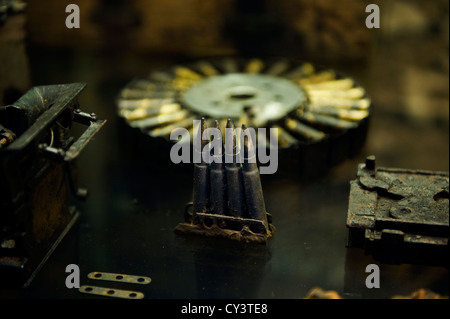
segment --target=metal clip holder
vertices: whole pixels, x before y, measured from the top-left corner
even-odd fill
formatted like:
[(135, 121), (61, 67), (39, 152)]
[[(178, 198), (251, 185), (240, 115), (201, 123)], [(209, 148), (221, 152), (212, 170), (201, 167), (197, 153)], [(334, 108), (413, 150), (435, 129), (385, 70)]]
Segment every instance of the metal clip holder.
[[(86, 87), (85, 83), (64, 84), (33, 87), (14, 103), (0, 108), (0, 283), (7, 285), (22, 285), (27, 286), (65, 235), (74, 224), (79, 216), (77, 209), (69, 204), (70, 194), (83, 201), (87, 196), (87, 190), (78, 187), (75, 171), (75, 160), (97, 132), (102, 128), (107, 120), (100, 120), (93, 114), (81, 112), (77, 98), (81, 91)], [(88, 127), (76, 141), (73, 135), (72, 126), (75, 122)]]

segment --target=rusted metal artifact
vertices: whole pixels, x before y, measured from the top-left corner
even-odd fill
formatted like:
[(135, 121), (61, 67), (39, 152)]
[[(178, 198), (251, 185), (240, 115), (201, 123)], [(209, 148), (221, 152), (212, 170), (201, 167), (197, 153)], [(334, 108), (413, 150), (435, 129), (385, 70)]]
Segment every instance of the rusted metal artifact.
[[(265, 140), (265, 145), (257, 145), (266, 148), (272, 148), (275, 141), (280, 152), (301, 162), (295, 165), (302, 171), (323, 171), (348, 157), (358, 153), (364, 143), (372, 107), (372, 103), (365, 89), (349, 76), (308, 62), (296, 61), (284, 58), (274, 59), (225, 57), (214, 59), (203, 59), (161, 70), (155, 70), (146, 77), (133, 79), (119, 93), (117, 100), (118, 114), (130, 128), (152, 138), (148, 140), (163, 140), (173, 143), (169, 136), (174, 128), (181, 127), (193, 132), (193, 119), (205, 117), (207, 122), (216, 119), (222, 132), (227, 124), (227, 119), (231, 119), (240, 127), (244, 122), (248, 127), (259, 128), (278, 128), (278, 134), (273, 140), (264, 135), (258, 136)], [(292, 175), (292, 166), (287, 169)]]
[[(106, 120), (98, 120), (95, 115), (82, 112), (78, 107), (77, 97), (86, 86), (83, 82), (70, 84), (41, 86), (32, 88), (13, 104), (0, 107), (0, 255), (0, 285), (28, 285), (34, 276), (78, 218), (79, 214), (76, 208), (69, 204), (70, 191), (77, 199), (85, 199), (88, 191), (78, 187), (74, 167), (77, 156), (104, 124)], [(71, 127), (74, 122), (86, 125), (86, 129), (77, 140), (72, 136)]]
[[(203, 157), (201, 163), (194, 165), (193, 202), (187, 204), (185, 214), (185, 222), (179, 224), (174, 231), (179, 234), (193, 234), (211, 237), (221, 237), (243, 242), (267, 243), (268, 239), (274, 234), (275, 229), (272, 223), (271, 215), (266, 211), (260, 177), (256, 161), (250, 157), (255, 154), (253, 140), (245, 135), (243, 144), (239, 148), (235, 139), (230, 139), (232, 144), (230, 148), (225, 147), (226, 151), (231, 149), (233, 153), (227, 155), (231, 157), (232, 161), (212, 162), (208, 164), (204, 162)], [(202, 135), (205, 129), (205, 119), (201, 120), (200, 131)], [(238, 161), (239, 152), (243, 152), (243, 164)], [(233, 122), (228, 120), (227, 128), (234, 128)], [(206, 145), (202, 144), (203, 153)], [(214, 156), (222, 156), (222, 152)], [(246, 129), (245, 124), (242, 129)]]
[(351, 186), (347, 219), (348, 237), (347, 246), (364, 248), (369, 254), (395, 263), (410, 262), (414, 263), (448, 265), (449, 209), (449, 172), (433, 172), (429, 171), (376, 167), (374, 156), (369, 156), (364, 164), (359, 165), (357, 179), (350, 182)]

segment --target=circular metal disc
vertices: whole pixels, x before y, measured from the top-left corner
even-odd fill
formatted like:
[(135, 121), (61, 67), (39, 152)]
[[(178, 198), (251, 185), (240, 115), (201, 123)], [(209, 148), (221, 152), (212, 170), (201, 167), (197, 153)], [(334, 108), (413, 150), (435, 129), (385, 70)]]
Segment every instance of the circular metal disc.
[(257, 126), (263, 125), (270, 120), (277, 120), (281, 118), (297, 108), (302, 104), (306, 102), (306, 95), (302, 88), (296, 85), (291, 81), (278, 77), (262, 74), (251, 74), (231, 73), (233, 74), (220, 75), (204, 78), (190, 87), (182, 96), (182, 100), (189, 109), (213, 118), (238, 118), (245, 112), (251, 112), (253, 124)]

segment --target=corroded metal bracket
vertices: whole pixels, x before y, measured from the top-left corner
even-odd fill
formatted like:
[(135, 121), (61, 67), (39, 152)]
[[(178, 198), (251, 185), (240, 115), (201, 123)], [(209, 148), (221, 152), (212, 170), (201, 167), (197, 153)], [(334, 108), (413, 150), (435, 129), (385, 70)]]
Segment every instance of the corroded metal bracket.
[[(63, 238), (74, 225), (79, 216), (78, 210), (69, 204), (70, 192), (78, 199), (85, 199), (88, 191), (78, 186), (75, 171), (75, 161), (80, 153), (103, 126), (107, 120), (98, 120), (96, 115), (84, 113), (79, 109), (78, 96), (85, 87), (86, 83), (71, 83), (67, 84), (50, 85), (33, 87), (15, 102), (10, 105), (0, 107), (0, 280), (0, 284), (22, 285), (27, 286)], [(84, 125), (88, 128), (77, 139), (71, 127), (75, 122)]]
[(222, 214), (199, 213), (195, 213), (192, 211), (193, 203), (188, 203), (186, 207), (186, 222), (177, 225), (175, 232), (179, 234), (189, 234), (200, 235), (208, 237), (217, 237), (234, 240), (241, 242), (266, 244), (268, 239), (274, 234), (275, 228), (272, 224), (272, 216), (267, 212), (267, 221), (245, 218), (229, 216)]
[(430, 171), (375, 167), (375, 157), (371, 156), (366, 159), (366, 163), (359, 165), (357, 179), (350, 182), (350, 193), (347, 220), (348, 235), (347, 246), (364, 248), (368, 253), (373, 254), (380, 258), (394, 260), (398, 262), (406, 262), (440, 264), (448, 264), (449, 212), (449, 172), (434, 172)]

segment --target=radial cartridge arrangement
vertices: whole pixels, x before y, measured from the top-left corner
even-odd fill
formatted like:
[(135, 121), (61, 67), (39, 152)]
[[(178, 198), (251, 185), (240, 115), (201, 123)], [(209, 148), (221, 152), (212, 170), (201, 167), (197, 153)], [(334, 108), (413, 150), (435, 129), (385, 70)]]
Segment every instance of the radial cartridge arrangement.
[[(243, 242), (265, 243), (275, 232), (271, 215), (266, 211), (262, 187), (255, 153), (255, 142), (244, 123), (241, 129), (235, 129), (232, 119), (228, 119), (225, 132), (225, 142), (223, 144), (218, 121), (213, 124), (217, 133), (214, 138), (220, 139), (220, 147), (211, 148), (212, 143), (202, 139), (201, 149), (195, 149), (194, 152), (200, 152), (201, 159), (200, 163), (194, 163), (193, 184), (193, 200), (186, 205), (185, 216), (185, 222), (178, 224), (174, 231), (179, 234), (192, 234), (210, 237), (221, 237)], [(206, 122), (203, 117), (197, 133), (204, 137), (206, 129)], [(214, 150), (214, 154), (210, 153)]]
[[(276, 147), (283, 154), (299, 161), (296, 165), (301, 171), (316, 170), (320, 172), (359, 152), (365, 141), (372, 104), (364, 88), (348, 76), (337, 71), (306, 62), (282, 58), (249, 58), (226, 57), (211, 59), (203, 59), (150, 72), (147, 76), (133, 79), (120, 91), (116, 101), (119, 115), (132, 130), (149, 137), (149, 141), (157, 139), (173, 143), (169, 136), (175, 128), (183, 128), (193, 133), (193, 120), (204, 117), (209, 121), (217, 119), (221, 130), (225, 129), (227, 119), (232, 119), (238, 127), (243, 123), (254, 128), (277, 128), (277, 136), (273, 139), (258, 133), (266, 143), (257, 146), (268, 149)], [(292, 166), (288, 170), (292, 175)]]

